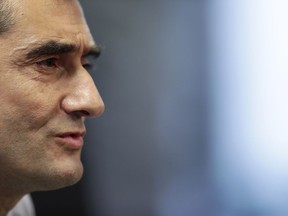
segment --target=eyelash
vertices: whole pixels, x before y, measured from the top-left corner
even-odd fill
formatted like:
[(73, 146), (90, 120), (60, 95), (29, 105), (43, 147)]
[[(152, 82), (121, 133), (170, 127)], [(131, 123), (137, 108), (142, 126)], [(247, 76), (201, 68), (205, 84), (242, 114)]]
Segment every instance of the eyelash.
[(84, 58), (82, 62), (82, 66), (89, 72), (91, 73), (95, 71), (96, 69), (96, 64), (95, 66), (96, 60), (97, 59), (93, 56), (88, 56)]
[(87, 70), (92, 69), (93, 68), (93, 64), (89, 62), (89, 63), (82, 64), (83, 67)]
[[(55, 69), (59, 69), (62, 67), (59, 64), (60, 59), (56, 57), (52, 57), (36, 62), (37, 67), (41, 70), (53, 70), (53, 73)], [(94, 60), (93, 62), (91, 59), (87, 59), (82, 65), (87, 71), (91, 72), (95, 70)]]
[(55, 62), (59, 60), (58, 59), (54, 57), (53, 57), (37, 62), (37, 65), (40, 66), (44, 67), (51, 68), (57, 67), (57, 62)]

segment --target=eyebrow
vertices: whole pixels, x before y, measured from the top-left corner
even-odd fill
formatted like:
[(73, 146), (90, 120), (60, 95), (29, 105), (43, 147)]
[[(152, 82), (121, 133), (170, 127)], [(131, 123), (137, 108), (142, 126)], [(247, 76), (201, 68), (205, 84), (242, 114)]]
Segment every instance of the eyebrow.
[[(26, 54), (26, 58), (29, 59), (31, 59), (39, 57), (39, 56), (52, 55), (62, 54), (69, 53), (76, 51), (78, 47), (74, 44), (69, 43), (65, 43), (52, 40), (51, 40), (34, 48)], [(94, 56), (95, 58), (99, 57), (101, 52), (101, 48), (95, 45), (96, 46), (92, 46), (84, 55), (85, 56)]]
[(95, 45), (89, 49), (88, 52), (87, 51), (84, 55), (84, 57), (88, 57), (91, 56), (95, 58), (98, 58), (100, 56), (101, 52), (101, 47), (100, 47), (96, 45)]

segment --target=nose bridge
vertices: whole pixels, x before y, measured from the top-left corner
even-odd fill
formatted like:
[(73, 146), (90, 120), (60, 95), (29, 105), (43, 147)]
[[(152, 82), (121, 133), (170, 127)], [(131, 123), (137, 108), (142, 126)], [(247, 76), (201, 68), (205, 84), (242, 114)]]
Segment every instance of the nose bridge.
[(104, 111), (104, 104), (102, 99), (91, 76), (84, 68), (80, 68), (76, 75), (73, 77), (72, 82), (71, 90), (66, 97), (63, 102), (63, 106), (66, 112), (73, 113), (79, 113), (80, 115), (84, 115), (90, 117), (97, 116), (101, 115)]

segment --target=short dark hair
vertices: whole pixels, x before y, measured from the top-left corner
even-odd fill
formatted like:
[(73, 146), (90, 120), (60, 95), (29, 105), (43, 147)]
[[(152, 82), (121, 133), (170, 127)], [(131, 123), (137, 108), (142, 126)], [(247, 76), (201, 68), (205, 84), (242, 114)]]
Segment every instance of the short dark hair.
[(15, 22), (15, 9), (13, 9), (13, 4), (12, 6), (11, 1), (7, 0), (0, 0), (0, 35), (10, 30), (10, 29), (13, 25)]

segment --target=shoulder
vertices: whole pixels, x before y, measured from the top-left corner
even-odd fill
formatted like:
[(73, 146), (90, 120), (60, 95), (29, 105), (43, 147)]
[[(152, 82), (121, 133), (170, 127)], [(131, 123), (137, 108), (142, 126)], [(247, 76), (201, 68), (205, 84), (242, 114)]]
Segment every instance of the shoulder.
[(31, 198), (30, 195), (25, 195), (17, 204), (8, 214), (7, 216), (35, 216), (35, 211), (33, 203)]

